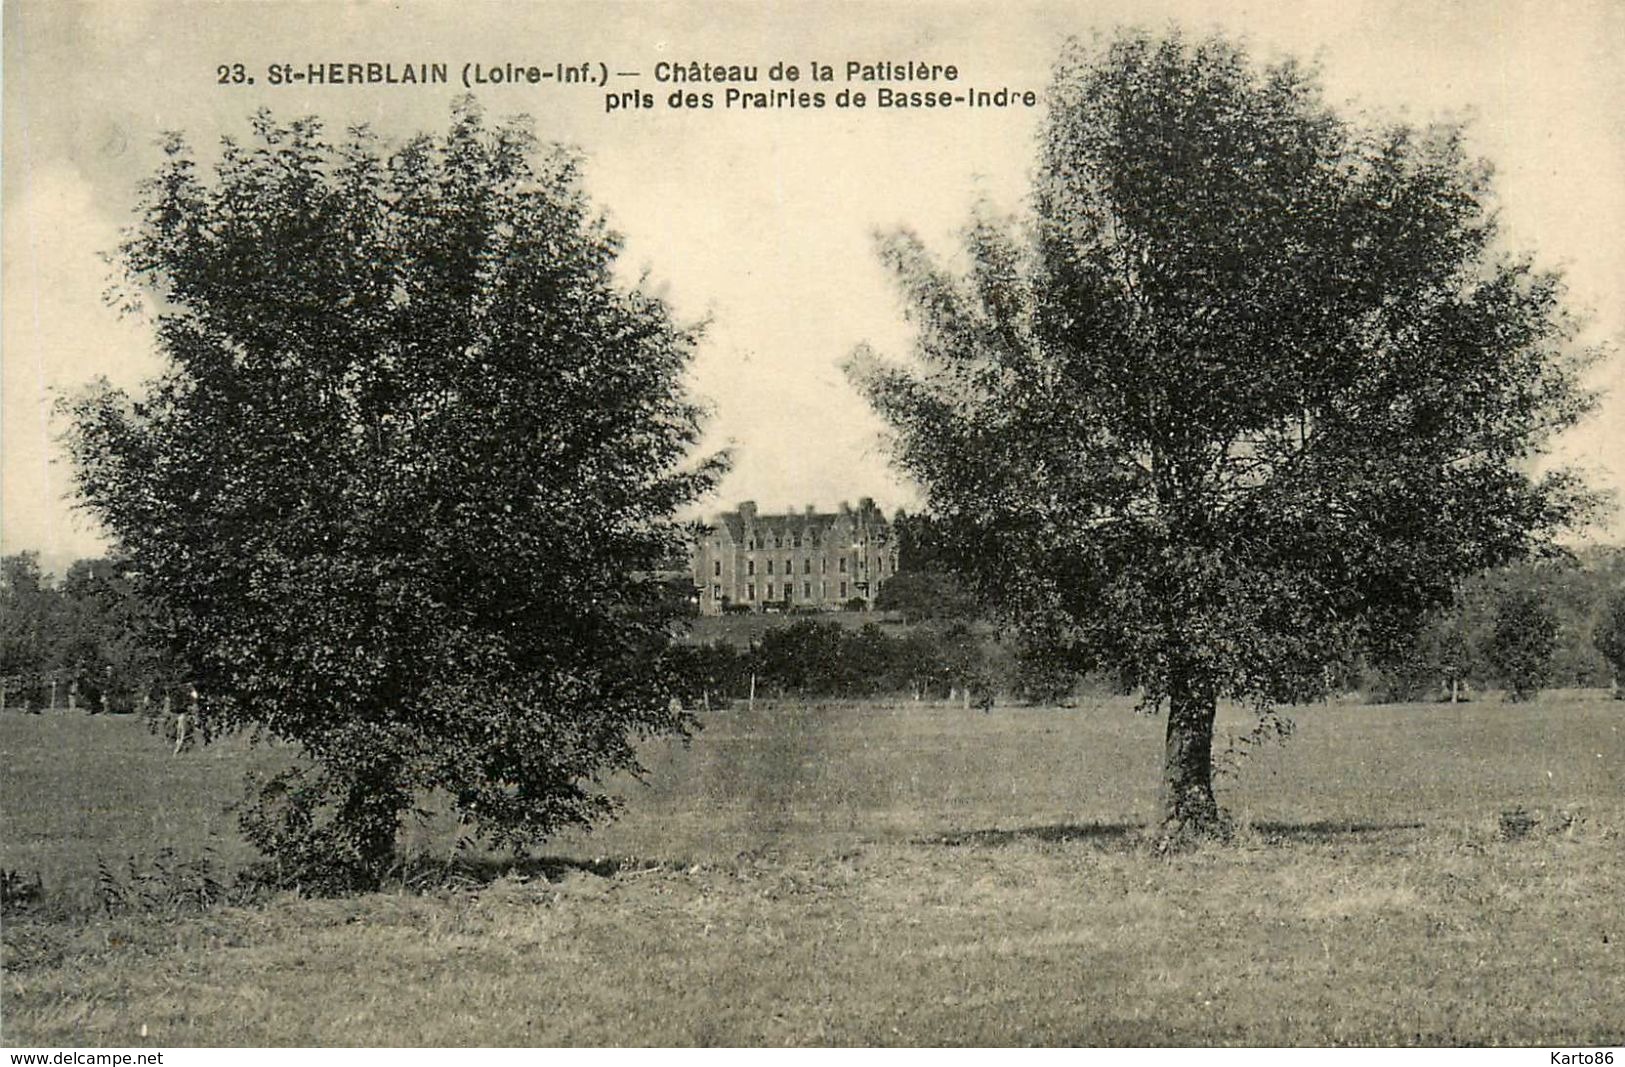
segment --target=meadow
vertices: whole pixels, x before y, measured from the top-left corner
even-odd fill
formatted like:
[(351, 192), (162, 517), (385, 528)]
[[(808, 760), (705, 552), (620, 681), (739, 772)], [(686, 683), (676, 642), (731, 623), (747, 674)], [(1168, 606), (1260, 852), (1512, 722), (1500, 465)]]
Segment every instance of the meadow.
[[(177, 757), (132, 718), (9, 714), (0, 720), (0, 866), (42, 879), (46, 904), (6, 915), (0, 1037), (8, 1045), (547, 1045), (551, 1044), (1616, 1045), (1625, 1040), (1625, 743), (1625, 704), (1580, 691), (1517, 706), (1493, 698), (1457, 706), (1328, 704), (1298, 710), (1290, 742), (1253, 751), (1219, 786), (1238, 828), (1233, 842), (1163, 856), (1151, 841), (1163, 720), (1138, 715), (1128, 700), (1091, 701), (1070, 709), (999, 707), (990, 713), (926, 704), (768, 704), (710, 714), (692, 744), (650, 743), (646, 781), (617, 783), (628, 804), (615, 824), (562, 836), (526, 860), (489, 859), (446, 885), (326, 901), (287, 896), (201, 909), (100, 909), (98, 871), (163, 855), (211, 864), (223, 880), (251, 858), (228, 811), (246, 766), (276, 767), (287, 755), (234, 739)], [(419, 861), (467, 860), (452, 828), (431, 820), (406, 834)], [(1243, 711), (1225, 709), (1218, 747), (1249, 726)]]

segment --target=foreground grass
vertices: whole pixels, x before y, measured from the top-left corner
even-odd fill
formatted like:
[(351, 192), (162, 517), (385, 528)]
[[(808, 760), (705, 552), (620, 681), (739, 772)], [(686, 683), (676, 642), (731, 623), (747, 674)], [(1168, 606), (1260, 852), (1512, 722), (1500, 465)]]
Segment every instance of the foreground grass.
[[(1321, 708), (1304, 714), (1292, 745), (1251, 758), (1225, 792), (1244, 826), (1237, 844), (1162, 859), (1139, 842), (1152, 806), (1159, 723), (1114, 704), (1071, 712), (792, 707), (717, 716), (694, 746), (651, 749), (651, 786), (633, 791), (627, 817), (600, 834), (557, 841), (550, 862), (515, 865), (495, 881), (461, 890), (312, 902), (292, 898), (180, 918), (12, 919), (5, 927), (4, 1040), (14, 1044), (78, 1043), (153, 1044), (1005, 1044), (1619, 1044), (1625, 1037), (1625, 972), (1618, 949), (1625, 868), (1619, 704), (1559, 698), (1531, 708)], [(112, 845), (101, 826), (201, 848), (202, 792), (165, 786), (170, 775), (204, 775), (207, 763), (141, 756), (135, 735), (85, 733), (77, 761), (26, 760), (52, 727), (29, 720), (3, 726), (6, 867), (35, 863), (54, 890), (71, 893), (95, 868), (74, 856)], [(53, 844), (25, 827), (57, 808), (38, 791), (73, 778), (113, 741), (147, 787), (145, 806), (84, 815), (79, 839)], [(1499, 815), (1520, 807), (1542, 818), (1529, 836), (1503, 840)], [(595, 854), (648, 858), (619, 868), (583, 862)], [(433, 829), (421, 832), (420, 849), (444, 847)]]

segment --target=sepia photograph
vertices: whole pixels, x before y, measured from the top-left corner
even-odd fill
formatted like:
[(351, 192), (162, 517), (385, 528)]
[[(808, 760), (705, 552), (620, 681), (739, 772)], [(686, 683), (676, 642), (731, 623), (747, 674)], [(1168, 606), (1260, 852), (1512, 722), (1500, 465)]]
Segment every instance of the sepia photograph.
[(191, 1064), (187, 1050), (746, 1048), (1360, 1049), (1522, 1049), (1529, 1063), (1607, 1067), (1625, 1042), (1625, 5), (1615, 0), (846, 0), (470, 0), (4, 0), (0, 170), (0, 1042), (11, 1063)]

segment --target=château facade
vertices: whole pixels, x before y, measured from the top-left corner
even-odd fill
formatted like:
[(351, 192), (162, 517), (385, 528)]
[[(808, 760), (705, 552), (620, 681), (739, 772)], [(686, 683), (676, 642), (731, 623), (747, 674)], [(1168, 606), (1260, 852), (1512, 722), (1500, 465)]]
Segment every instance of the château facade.
[(885, 581), (897, 574), (899, 555), (893, 528), (871, 499), (863, 498), (854, 509), (843, 502), (837, 512), (819, 513), (810, 506), (803, 511), (774, 515), (759, 514), (754, 500), (741, 503), (736, 510), (719, 515), (695, 546), (691, 570), (702, 614), (719, 614), (732, 605), (756, 611), (837, 610), (856, 598), (872, 605)]

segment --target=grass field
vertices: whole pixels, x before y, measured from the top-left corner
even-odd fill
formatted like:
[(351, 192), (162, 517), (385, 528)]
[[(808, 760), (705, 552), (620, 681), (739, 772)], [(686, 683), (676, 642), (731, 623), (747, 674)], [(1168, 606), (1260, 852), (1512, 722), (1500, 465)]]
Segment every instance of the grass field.
[[(559, 838), (535, 861), (497, 868), (489, 882), (320, 902), (289, 897), (191, 914), (95, 914), (97, 861), (208, 850), (224, 872), (249, 859), (224, 810), (246, 764), (276, 765), (281, 755), (234, 741), (175, 759), (133, 720), (59, 715), (0, 719), (0, 866), (42, 875), (49, 898), (83, 906), (7, 917), (0, 1038), (8, 1044), (302, 1045), (537, 1044), (1618, 1044), (1625, 1040), (1625, 707), (1592, 694), (1555, 694), (1534, 705), (1324, 706), (1300, 711), (1291, 743), (1254, 754), (1220, 788), (1241, 829), (1234, 844), (1159, 857), (1142, 836), (1153, 811), (1161, 724), (1114, 700), (1069, 710), (783, 705), (712, 715), (692, 746), (651, 745), (649, 784), (626, 783), (626, 816), (601, 831)], [(450, 833), (433, 825), (412, 830), (411, 847), (432, 856), (450, 850)], [(1220, 737), (1247, 724), (1227, 713)]]

